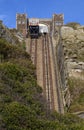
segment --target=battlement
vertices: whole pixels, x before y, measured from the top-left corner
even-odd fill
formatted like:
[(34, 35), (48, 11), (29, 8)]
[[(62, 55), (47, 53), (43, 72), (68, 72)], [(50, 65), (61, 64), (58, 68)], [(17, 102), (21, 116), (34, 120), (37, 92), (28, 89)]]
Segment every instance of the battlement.
[(54, 21), (64, 21), (64, 14), (54, 14), (53, 17)]
[(16, 16), (16, 20), (18, 19), (22, 19), (20, 20), (27, 18), (27, 14), (21, 14), (17, 13)]

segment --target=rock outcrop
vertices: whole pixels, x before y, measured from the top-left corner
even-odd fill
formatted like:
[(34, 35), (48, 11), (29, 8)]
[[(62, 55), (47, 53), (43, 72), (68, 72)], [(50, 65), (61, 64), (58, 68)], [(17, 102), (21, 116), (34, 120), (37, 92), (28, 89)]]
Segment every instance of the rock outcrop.
[(77, 70), (78, 68), (78, 72), (84, 71), (84, 27), (81, 27), (83, 26), (77, 28), (77, 30), (72, 29), (74, 28), (63, 26), (61, 29), (61, 34), (63, 42), (65, 57), (66, 58), (69, 71), (70, 73), (71, 68), (73, 71), (73, 69)]
[[(84, 26), (79, 26), (75, 29), (71, 27), (65, 26), (64, 25), (61, 29), (62, 47), (63, 45), (64, 55), (65, 58), (64, 61), (66, 63), (67, 67), (68, 70), (67, 70), (69, 77), (68, 76), (69, 80), (69, 84), (71, 88), (70, 87), (71, 95), (71, 106), (70, 110), (73, 111), (80, 111), (84, 109), (84, 103), (82, 101), (84, 97), (80, 95), (84, 95)], [(78, 107), (77, 105), (78, 102)]]

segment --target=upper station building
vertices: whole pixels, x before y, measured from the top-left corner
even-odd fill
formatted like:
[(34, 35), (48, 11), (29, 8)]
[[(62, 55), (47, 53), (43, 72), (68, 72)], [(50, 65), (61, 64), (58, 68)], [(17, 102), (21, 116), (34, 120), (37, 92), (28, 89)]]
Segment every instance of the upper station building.
[[(62, 14), (53, 14), (53, 17), (50, 19), (45, 19), (47, 18), (41, 19), (39, 19), (39, 23), (42, 24), (44, 24), (48, 26), (49, 30), (49, 33), (51, 30), (54, 34), (55, 27), (58, 26), (62, 26), (64, 23), (64, 15)], [(21, 32), (24, 37), (26, 37), (26, 36), (28, 32), (29, 22), (29, 18), (27, 18), (27, 14), (21, 14), (17, 13), (16, 16), (16, 29), (20, 32)]]

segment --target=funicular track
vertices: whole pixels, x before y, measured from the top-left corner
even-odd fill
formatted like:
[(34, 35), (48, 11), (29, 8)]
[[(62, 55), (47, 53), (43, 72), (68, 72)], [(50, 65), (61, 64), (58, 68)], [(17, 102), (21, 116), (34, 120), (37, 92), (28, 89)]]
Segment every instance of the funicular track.
[(61, 80), (58, 78), (58, 72), (57, 68), (59, 68), (57, 66), (56, 55), (54, 51), (52, 40), (52, 37), (50, 37), (51, 50), (52, 52), (53, 65), (55, 78), (55, 83), (56, 87), (55, 85), (56, 89), (57, 96), (58, 106), (58, 112), (60, 113), (64, 113), (63, 102), (62, 95), (61, 88), (60, 84), (61, 85), (59, 81)]
[(51, 70), (50, 55), (49, 44), (49, 40), (47, 35), (46, 34), (43, 38), (42, 48), (43, 52), (43, 60), (44, 58), (43, 63), (43, 76), (44, 90), (44, 96), (45, 94), (47, 104), (46, 105), (48, 111), (51, 110), (55, 109), (54, 108), (54, 102), (53, 93), (53, 89), (52, 74)]
[(31, 59), (34, 65), (36, 66), (37, 62), (37, 39), (31, 39), (30, 44), (30, 51)]
[(43, 88), (43, 96), (44, 96), (46, 100), (46, 104), (47, 112), (50, 112), (51, 110), (55, 110), (60, 113), (62, 113), (61, 106), (60, 96), (60, 92), (58, 87), (57, 74), (55, 59), (53, 51), (53, 46), (51, 37), (47, 34), (48, 35), (41, 36), (40, 38), (36, 39), (30, 39), (30, 43), (29, 48), (30, 48), (29, 51), (31, 52), (29, 52), (31, 56), (31, 59), (33, 63), (36, 67), (37, 77), (37, 81), (39, 85)]

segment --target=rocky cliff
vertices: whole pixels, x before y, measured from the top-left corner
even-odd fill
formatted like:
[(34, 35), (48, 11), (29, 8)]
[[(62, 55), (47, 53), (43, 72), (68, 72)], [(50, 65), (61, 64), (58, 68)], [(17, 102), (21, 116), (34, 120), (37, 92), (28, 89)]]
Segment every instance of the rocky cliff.
[(80, 26), (80, 25), (78, 26), (74, 29), (73, 27), (63, 26), (61, 29), (62, 44), (64, 49), (64, 53), (65, 61), (67, 65), (69, 78), (68, 79), (69, 88), (71, 93), (71, 106), (69, 110), (69, 111), (73, 112), (78, 111), (84, 111), (84, 101), (83, 103), (84, 99), (84, 26)]

